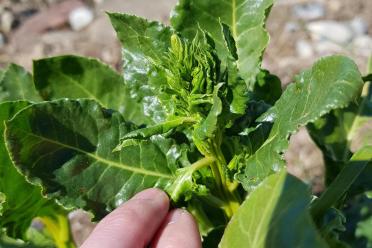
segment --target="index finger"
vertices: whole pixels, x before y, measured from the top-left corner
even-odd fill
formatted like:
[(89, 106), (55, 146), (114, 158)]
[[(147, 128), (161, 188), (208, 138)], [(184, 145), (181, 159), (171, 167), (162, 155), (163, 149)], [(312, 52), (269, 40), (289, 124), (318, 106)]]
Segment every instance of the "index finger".
[(81, 248), (101, 248), (105, 247), (116, 248), (142, 248), (149, 244), (149, 243), (166, 216), (169, 208), (169, 198), (165, 193), (157, 189), (148, 189), (139, 193), (138, 194), (108, 215), (98, 224), (90, 236), (84, 243)]

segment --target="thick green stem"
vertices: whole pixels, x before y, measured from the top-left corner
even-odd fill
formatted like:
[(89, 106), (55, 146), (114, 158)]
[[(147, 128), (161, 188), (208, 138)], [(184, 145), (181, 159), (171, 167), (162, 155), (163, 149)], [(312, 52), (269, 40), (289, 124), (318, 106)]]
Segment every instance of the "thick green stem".
[(218, 169), (218, 174), (220, 178), (221, 185), (220, 190), (220, 197), (224, 200), (225, 204), (223, 208), (228, 218), (232, 217), (239, 207), (241, 201), (239, 196), (234, 189), (233, 191), (230, 190), (232, 182), (231, 183), (226, 174), (226, 170), (227, 164), (218, 142), (212, 142), (213, 154), (215, 156), (216, 160), (215, 165), (217, 171)]
[(222, 130), (218, 130), (214, 138), (212, 139), (199, 139), (199, 137), (195, 137), (194, 141), (200, 153), (204, 155), (205, 157), (214, 158), (214, 161), (210, 165), (211, 170), (214, 178), (216, 187), (212, 193), (218, 198), (225, 203), (221, 207), (228, 218), (232, 217), (239, 207), (241, 202), (240, 196), (236, 190), (236, 186), (234, 182), (231, 182), (229, 177), (227, 174), (227, 165), (226, 160), (221, 150)]
[(223, 166), (220, 162), (221, 160), (224, 161), (224, 158), (219, 156), (215, 157), (208, 156), (199, 160), (192, 164), (189, 168), (189, 173), (193, 174), (192, 173), (198, 170), (207, 166), (210, 166), (214, 175), (219, 192), (219, 198), (212, 195), (204, 197), (210, 201), (211, 205), (215, 206), (224, 210), (228, 218), (231, 218), (236, 211), (240, 204), (233, 192), (229, 191), (229, 189), (226, 183), (226, 176), (224, 172)]
[(335, 179), (329, 186), (319, 199), (314, 202), (310, 209), (312, 216), (317, 223), (323, 216), (326, 211), (331, 207), (337, 204), (337, 203), (345, 194), (348, 190), (355, 180), (365, 168), (369, 162), (369, 160), (358, 160), (358, 156), (354, 155), (349, 164), (346, 165)]
[(215, 160), (215, 158), (211, 157), (205, 157), (197, 161), (190, 166), (190, 170), (193, 172), (207, 166), (211, 165)]

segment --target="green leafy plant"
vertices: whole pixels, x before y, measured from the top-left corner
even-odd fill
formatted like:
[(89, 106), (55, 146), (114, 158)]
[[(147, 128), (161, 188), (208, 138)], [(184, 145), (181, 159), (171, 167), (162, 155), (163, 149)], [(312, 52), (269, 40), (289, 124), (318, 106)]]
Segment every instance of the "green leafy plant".
[[(350, 59), (339, 55), (322, 58), (309, 69), (296, 76), (293, 83), (282, 92), (280, 79), (261, 67), (262, 56), (270, 38), (264, 26), (274, 0), (227, 1), (180, 0), (173, 12), (170, 27), (132, 15), (117, 13), (107, 13), (123, 47), (123, 76), (95, 59), (72, 56), (53, 57), (34, 61), (33, 76), (17, 65), (11, 65), (0, 72), (0, 130), (4, 135), (0, 143), (0, 247), (74, 247), (66, 217), (69, 210), (79, 208), (89, 211), (98, 220), (143, 189), (157, 186), (168, 193), (174, 205), (188, 209), (197, 219), (205, 247), (337, 247), (359, 244), (366, 247), (371, 244), (371, 213), (364, 208), (370, 206), (372, 144), (368, 138), (353, 150), (352, 141), (362, 127), (371, 122), (372, 104), (372, 89), (369, 82), (371, 76), (362, 77), (356, 65)], [(283, 154), (288, 147), (288, 137), (304, 125), (322, 151), (326, 165), (326, 189), (318, 196), (313, 196), (309, 185), (287, 173)], [(45, 228), (38, 228), (30, 223), (36, 219)]]

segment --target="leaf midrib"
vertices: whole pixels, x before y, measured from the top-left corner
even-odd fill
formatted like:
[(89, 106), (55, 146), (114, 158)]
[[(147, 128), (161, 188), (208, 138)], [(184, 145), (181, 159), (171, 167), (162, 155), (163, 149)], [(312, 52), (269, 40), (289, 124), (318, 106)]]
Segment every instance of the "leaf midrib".
[(236, 41), (237, 38), (237, 34), (236, 19), (236, 0), (232, 0), (232, 30), (233, 36)]
[(148, 176), (160, 177), (163, 178), (171, 179), (174, 177), (171, 175), (152, 171), (140, 168), (133, 167), (126, 164), (120, 163), (100, 157), (95, 154), (90, 153), (83, 150), (77, 147), (76, 147), (59, 142), (45, 137), (31, 133), (21, 129), (18, 129), (21, 131), (27, 134), (27, 135), (35, 137), (50, 143), (64, 147), (71, 149), (88, 156), (94, 159), (99, 162), (101, 162), (105, 164), (107, 164), (107, 166), (114, 167), (125, 170), (130, 171), (134, 173), (142, 174)]
[(96, 95), (90, 91), (88, 89), (72, 78), (63, 73), (62, 73), (59, 71), (55, 71), (55, 73), (60, 75), (60, 76), (64, 78), (68, 81), (70, 82), (85, 93), (88, 97), (90, 97), (94, 100), (98, 102), (101, 106), (106, 107), (108, 107), (99, 99), (98, 99)]

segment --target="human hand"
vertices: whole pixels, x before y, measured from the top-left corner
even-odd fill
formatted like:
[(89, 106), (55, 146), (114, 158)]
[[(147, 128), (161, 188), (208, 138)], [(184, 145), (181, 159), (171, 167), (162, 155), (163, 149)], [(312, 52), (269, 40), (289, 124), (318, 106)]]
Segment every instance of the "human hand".
[(104, 218), (99, 223), (88, 238), (80, 248), (143, 248), (149, 246), (153, 248), (201, 248), (201, 240), (197, 225), (191, 214), (184, 210), (176, 209), (169, 211), (169, 198), (165, 193), (157, 189), (148, 189), (139, 193)]

